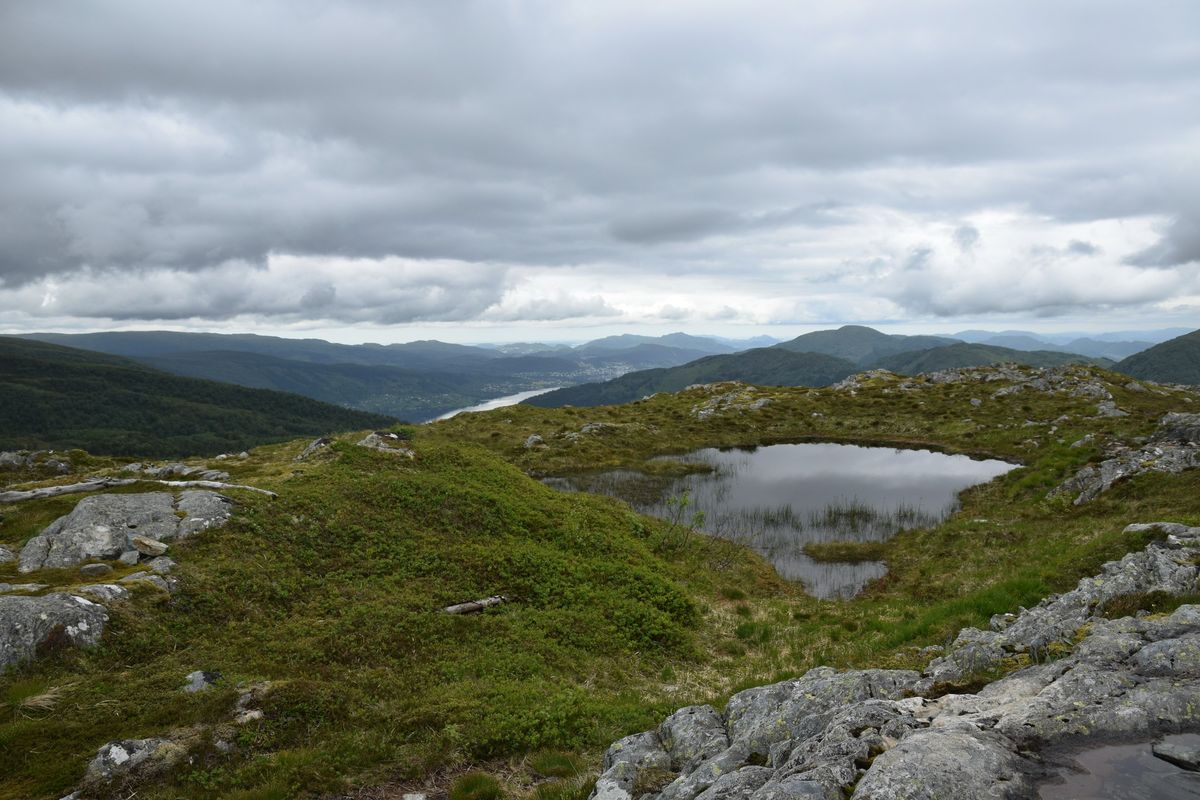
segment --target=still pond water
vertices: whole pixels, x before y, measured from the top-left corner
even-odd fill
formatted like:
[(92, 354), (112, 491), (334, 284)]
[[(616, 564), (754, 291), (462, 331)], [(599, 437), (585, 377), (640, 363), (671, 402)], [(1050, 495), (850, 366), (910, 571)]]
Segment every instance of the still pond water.
[(683, 524), (690, 524), (710, 534), (747, 544), (770, 560), (781, 576), (801, 583), (809, 593), (822, 598), (849, 598), (887, 571), (881, 562), (843, 563), (816, 562), (802, 551), (806, 543), (834, 541), (883, 541), (901, 530), (937, 525), (956, 509), (958, 492), (1012, 470), (1016, 465), (996, 460), (974, 460), (966, 456), (924, 451), (825, 443), (775, 445), (743, 449), (705, 449), (674, 459), (706, 467), (708, 471), (667, 478), (634, 471), (616, 471), (546, 479), (555, 488), (599, 493), (623, 499), (639, 511)]
[[(1200, 773), (1185, 770), (1154, 756), (1150, 742), (1123, 744), (1100, 745), (1075, 754), (1072, 764), (1062, 769), (1053, 781), (1042, 785), (1039, 792), (1039, 800), (1128, 800), (1135, 798), (1149, 800), (1197, 800), (1200, 796)], [(1200, 745), (1200, 736), (1193, 734), (1179, 734), (1165, 737), (1165, 741), (1195, 748)]]

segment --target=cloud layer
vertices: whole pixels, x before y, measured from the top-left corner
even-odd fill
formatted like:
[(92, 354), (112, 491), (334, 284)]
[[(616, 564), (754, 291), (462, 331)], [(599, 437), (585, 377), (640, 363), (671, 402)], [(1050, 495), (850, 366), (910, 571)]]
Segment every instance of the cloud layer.
[(7, 328), (168, 321), (189, 325), (236, 320), (247, 326), (470, 323), (731, 322), (750, 324), (1106, 314), (1178, 324), (1200, 306), (1200, 9), (1192, 2), (912, 3), (506, 2), (385, 3), (303, 0), (178, 4), (135, 0), (64, 2), (0, 5), (0, 320)]

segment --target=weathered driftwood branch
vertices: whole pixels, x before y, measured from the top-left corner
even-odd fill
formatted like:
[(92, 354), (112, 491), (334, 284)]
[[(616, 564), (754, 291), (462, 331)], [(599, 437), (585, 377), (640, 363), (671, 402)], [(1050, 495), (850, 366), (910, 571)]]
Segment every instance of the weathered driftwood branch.
[(0, 504), (15, 503), (58, 496), (67, 494), (97, 491), (109, 488), (131, 485), (140, 482), (156, 483), (179, 488), (195, 487), (217, 489), (240, 489), (277, 497), (276, 493), (251, 486), (204, 480), (186, 481), (174, 481), (139, 478), (97, 478), (73, 484), (48, 487), (30, 490), (14, 490), (0, 493)]
[(452, 605), (442, 608), (442, 613), (454, 615), (476, 613), (480, 612), (487, 608), (499, 605), (508, 601), (510, 599), (503, 596), (493, 596), (472, 601)]
[(279, 496), (275, 492), (247, 485), (225, 483), (218, 481), (202, 480), (186, 481), (152, 480), (151, 482), (174, 487), (195, 487), (217, 489), (239, 489), (263, 494), (273, 498)]
[(14, 503), (75, 493), (96, 491), (117, 486), (123, 486), (135, 483), (140, 479), (97, 478), (73, 484), (48, 487), (30, 490), (16, 490), (4, 492), (0, 492), (0, 503)]

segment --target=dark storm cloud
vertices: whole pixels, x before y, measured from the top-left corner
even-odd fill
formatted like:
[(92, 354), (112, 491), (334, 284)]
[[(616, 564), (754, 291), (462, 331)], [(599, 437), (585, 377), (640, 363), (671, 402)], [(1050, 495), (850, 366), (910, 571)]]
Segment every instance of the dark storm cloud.
[[(106, 316), (161, 318), (247, 314), (296, 319), (312, 313), (347, 321), (613, 314), (612, 304), (594, 293), (503, 300), (514, 287), (502, 265), (553, 269), (594, 265), (597, 276), (700, 273), (746, 280), (793, 270), (798, 243), (814, 248), (802, 261), (811, 276), (926, 251), (909, 273), (928, 268), (936, 246), (887, 239), (906, 224), (950, 225), (946, 240), (966, 255), (993, 246), (993, 232), (971, 216), (1001, 207), (1068, 224), (1128, 217), (1178, 218), (1157, 243), (1144, 242), (1128, 263), (1170, 271), (1200, 255), (1193, 188), (1200, 179), (1195, 140), (1200, 126), (1200, 6), (1190, 2), (918, 3), (880, 4), (541, 2), (175, 2), (120, 0), (104, 4), (63, 1), (0, 5), (0, 287), (65, 311), (64, 280), (106, 274), (126, 295), (101, 305)], [(435, 273), (395, 271), (409, 294), (351, 292), (361, 260), (443, 260), (466, 281), (442, 286)], [(1048, 280), (1031, 293), (1007, 292), (1013, 313), (1090, 302)], [(249, 290), (164, 291), (190, 274)], [(908, 285), (885, 296), (918, 314), (929, 310), (922, 292)], [(1128, 252), (1087, 240), (1094, 250), (1067, 247), (1078, 259), (1111, 256), (1114, 270)], [(336, 261), (339, 266), (284, 271), (270, 262), (279, 256)], [(994, 300), (948, 292), (966, 310)], [(963, 280), (971, 291), (992, 292), (989, 280)], [(1191, 273), (1178, 272), (1175, 288), (1190, 289)], [(287, 278), (274, 303), (270, 282)], [(972, 270), (1001, 269), (981, 257)], [(387, 285), (387, 271), (363, 280)]]

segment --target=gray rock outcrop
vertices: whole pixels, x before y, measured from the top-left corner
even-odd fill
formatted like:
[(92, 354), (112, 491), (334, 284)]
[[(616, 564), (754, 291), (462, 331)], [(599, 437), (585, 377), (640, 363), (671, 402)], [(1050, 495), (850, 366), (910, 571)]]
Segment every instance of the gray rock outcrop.
[(407, 446), (407, 439), (393, 432), (385, 431), (380, 431), (369, 434), (357, 443), (360, 446), (408, 458), (415, 458), (415, 451)]
[(1094, 499), (1120, 481), (1143, 473), (1156, 472), (1175, 474), (1200, 467), (1200, 414), (1170, 413), (1162, 418), (1157, 429), (1146, 444), (1138, 448), (1119, 446), (1109, 453), (1109, 457), (1097, 464), (1084, 467), (1073, 476), (1051, 491), (1050, 496), (1066, 495), (1073, 496), (1073, 504), (1080, 505)]
[(82, 597), (63, 593), (53, 593), (41, 597), (0, 596), (0, 669), (32, 659), (45, 649), (63, 645), (82, 647), (93, 646), (100, 641), (108, 616), (103, 607)]
[[(1101, 575), (1081, 581), (1077, 588), (1014, 615), (997, 615), (992, 632), (965, 628), (947, 651), (924, 671), (813, 669), (800, 678), (734, 694), (722, 712), (703, 705), (680, 709), (655, 730), (624, 738), (608, 749), (592, 800), (633, 800), (646, 775), (666, 771), (675, 778), (646, 800), (841, 800), (902, 800), (1024, 798), (1035, 796), (1037, 782), (1051, 774), (1037, 753), (1089, 737), (1133, 740), (1200, 725), (1200, 606), (1184, 605), (1168, 616), (1108, 619), (1100, 615), (1108, 603), (1122, 596), (1157, 591), (1184, 594), (1197, 592), (1200, 529), (1177, 524), (1168, 543), (1157, 543), (1105, 566)], [(974, 670), (1010, 670), (1021, 663), (1031, 663), (972, 694), (936, 694), (936, 683), (969, 677)], [(1046, 648), (1056, 642), (1062, 647), (1058, 660), (1046, 660)]]
[(226, 524), (231, 514), (231, 501), (221, 495), (207, 491), (183, 491), (178, 499), (170, 493), (114, 494), (95, 495), (82, 499), (70, 513), (56, 520), (27, 542), (20, 554), (19, 572), (25, 573), (44, 568), (69, 567), (91, 560), (113, 560), (130, 551), (138, 551), (134, 540), (162, 543), (183, 539), (209, 528)]

